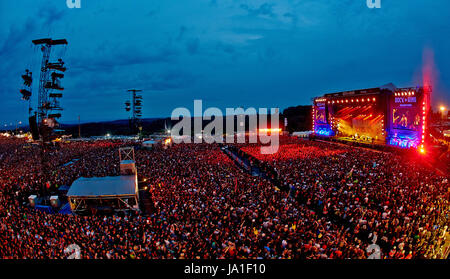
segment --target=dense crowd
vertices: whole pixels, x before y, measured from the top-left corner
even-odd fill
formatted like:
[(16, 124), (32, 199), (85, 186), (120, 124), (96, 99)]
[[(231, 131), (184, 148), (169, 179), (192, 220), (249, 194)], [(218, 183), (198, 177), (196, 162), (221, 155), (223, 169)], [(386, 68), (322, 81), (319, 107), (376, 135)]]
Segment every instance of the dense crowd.
[(448, 209), (449, 202), (448, 177), (438, 176), (430, 170), (392, 155), (348, 148), (324, 143), (284, 139), (277, 154), (261, 156), (257, 145), (245, 144), (238, 147), (273, 166), (279, 172), (282, 183), (291, 187), (289, 192), (282, 191), (267, 180), (247, 173), (238, 167), (214, 144), (179, 144), (168, 149), (136, 150), (136, 163), (139, 175), (147, 179), (154, 210), (150, 215), (114, 216), (81, 216), (43, 213), (27, 207), (27, 196), (45, 187), (51, 190), (71, 183), (79, 177), (119, 175), (118, 148), (133, 144), (125, 141), (102, 141), (61, 143), (59, 147), (49, 148), (42, 161), (39, 147), (25, 144), (22, 140), (0, 138), (0, 258), (66, 258), (65, 248), (72, 244), (80, 245), (82, 258), (134, 259), (139, 258), (187, 259), (206, 258), (280, 258), (305, 259), (332, 258), (366, 258), (372, 255), (371, 243), (381, 246), (382, 258), (412, 258), (437, 256), (449, 222)]
[(354, 237), (352, 244), (367, 247), (376, 242), (385, 258), (432, 258), (441, 257), (447, 252), (442, 250), (450, 222), (449, 209), (450, 188), (448, 182), (448, 174), (439, 174), (436, 170), (417, 160), (398, 156), (391, 153), (377, 152), (361, 148), (356, 149), (337, 144), (304, 141), (296, 144), (289, 142), (282, 143), (278, 153), (266, 155), (260, 154), (260, 147), (256, 145), (245, 145), (242, 150), (270, 164), (280, 175), (283, 184), (289, 187), (295, 200), (331, 220), (336, 224), (345, 226)]

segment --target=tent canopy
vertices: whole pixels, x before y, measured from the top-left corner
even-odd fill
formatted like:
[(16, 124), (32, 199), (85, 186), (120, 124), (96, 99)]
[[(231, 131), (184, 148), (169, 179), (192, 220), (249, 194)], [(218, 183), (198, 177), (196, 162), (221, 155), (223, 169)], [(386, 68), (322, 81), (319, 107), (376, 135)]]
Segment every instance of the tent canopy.
[(120, 176), (98, 177), (90, 178), (86, 178), (82, 177), (74, 181), (67, 194), (68, 197), (90, 197), (113, 196), (125, 196), (136, 195), (136, 191), (137, 187), (136, 182), (136, 175), (124, 175)]

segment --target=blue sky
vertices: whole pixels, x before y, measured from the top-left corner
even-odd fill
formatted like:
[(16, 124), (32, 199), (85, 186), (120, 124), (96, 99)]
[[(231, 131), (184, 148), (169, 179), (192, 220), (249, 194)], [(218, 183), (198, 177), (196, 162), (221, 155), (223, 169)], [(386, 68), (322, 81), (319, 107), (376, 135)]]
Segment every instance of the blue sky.
[[(311, 103), (312, 97), (331, 92), (380, 86), (392, 82), (398, 86), (414, 86), (422, 82), (423, 54), (426, 50), (434, 55), (434, 90), (433, 101), (436, 105), (450, 102), (450, 0), (382, 0), (382, 9), (368, 9), (365, 0), (250, 0), (246, 1), (230, 0), (82, 0), (82, 9), (68, 9), (64, 0), (0, 0), (0, 95), (3, 105), (0, 115), (0, 124), (27, 120), (27, 103), (20, 100), (21, 75), (25, 68), (32, 68), (36, 82), (41, 53), (31, 45), (31, 40), (42, 37), (67, 38), (69, 45), (64, 54), (69, 69), (63, 82), (65, 89), (62, 104), (64, 108), (62, 122), (74, 122), (80, 114), (82, 121), (125, 119), (128, 115), (124, 108), (124, 101), (129, 98), (125, 90), (133, 87), (145, 90), (143, 117), (169, 116), (174, 108), (182, 106), (192, 109), (194, 99), (202, 99), (204, 107), (278, 107), (282, 108)], [(34, 88), (33, 107), (37, 101), (37, 81)]]

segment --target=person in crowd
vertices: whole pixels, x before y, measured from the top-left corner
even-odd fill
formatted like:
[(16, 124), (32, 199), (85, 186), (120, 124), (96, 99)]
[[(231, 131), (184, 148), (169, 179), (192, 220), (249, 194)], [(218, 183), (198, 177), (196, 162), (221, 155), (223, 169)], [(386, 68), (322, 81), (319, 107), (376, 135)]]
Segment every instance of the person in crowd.
[[(431, 169), (399, 156), (318, 142), (301, 141), (288, 137), (281, 139), (279, 153), (268, 155), (260, 155), (260, 144), (237, 144), (233, 146), (241, 157), (257, 165), (272, 178), (253, 176), (237, 166), (216, 144), (179, 144), (167, 149), (157, 147), (152, 150), (137, 149), (136, 164), (140, 176), (146, 178), (154, 210), (146, 215), (114, 216), (83, 216), (45, 213), (30, 208), (27, 203), (27, 196), (38, 192), (45, 186), (49, 192), (63, 185), (71, 185), (77, 178), (119, 175), (118, 151), (120, 147), (131, 146), (136, 143), (118, 140), (61, 143), (58, 148), (48, 148), (43, 161), (39, 147), (29, 146), (21, 139), (0, 138), (0, 259), (55, 259), (68, 257), (65, 248), (72, 244), (79, 245), (81, 258), (90, 259), (347, 259), (363, 259), (371, 256), (374, 249), (366, 249), (371, 245), (378, 245), (380, 257), (402, 259), (439, 257), (449, 222), (449, 200), (448, 177), (437, 174)], [(290, 191), (283, 191), (274, 182), (275, 178)]]

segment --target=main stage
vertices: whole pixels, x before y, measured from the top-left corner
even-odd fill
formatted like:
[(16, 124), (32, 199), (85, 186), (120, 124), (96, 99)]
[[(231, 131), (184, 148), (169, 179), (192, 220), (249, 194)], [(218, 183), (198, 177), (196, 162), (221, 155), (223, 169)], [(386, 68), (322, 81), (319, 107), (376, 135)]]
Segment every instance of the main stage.
[(371, 145), (386, 145), (403, 148), (411, 148), (423, 151), (427, 135), (431, 88), (424, 87), (398, 88), (391, 83), (382, 87), (326, 94), (321, 97), (315, 98), (313, 108), (313, 135), (321, 137), (327, 137), (336, 140)]
[(340, 142), (357, 143), (359, 144), (370, 145), (380, 146), (385, 145), (385, 142), (381, 140), (375, 140), (374, 138), (368, 139), (370, 138), (364, 138), (346, 137), (336, 137), (336, 140)]

